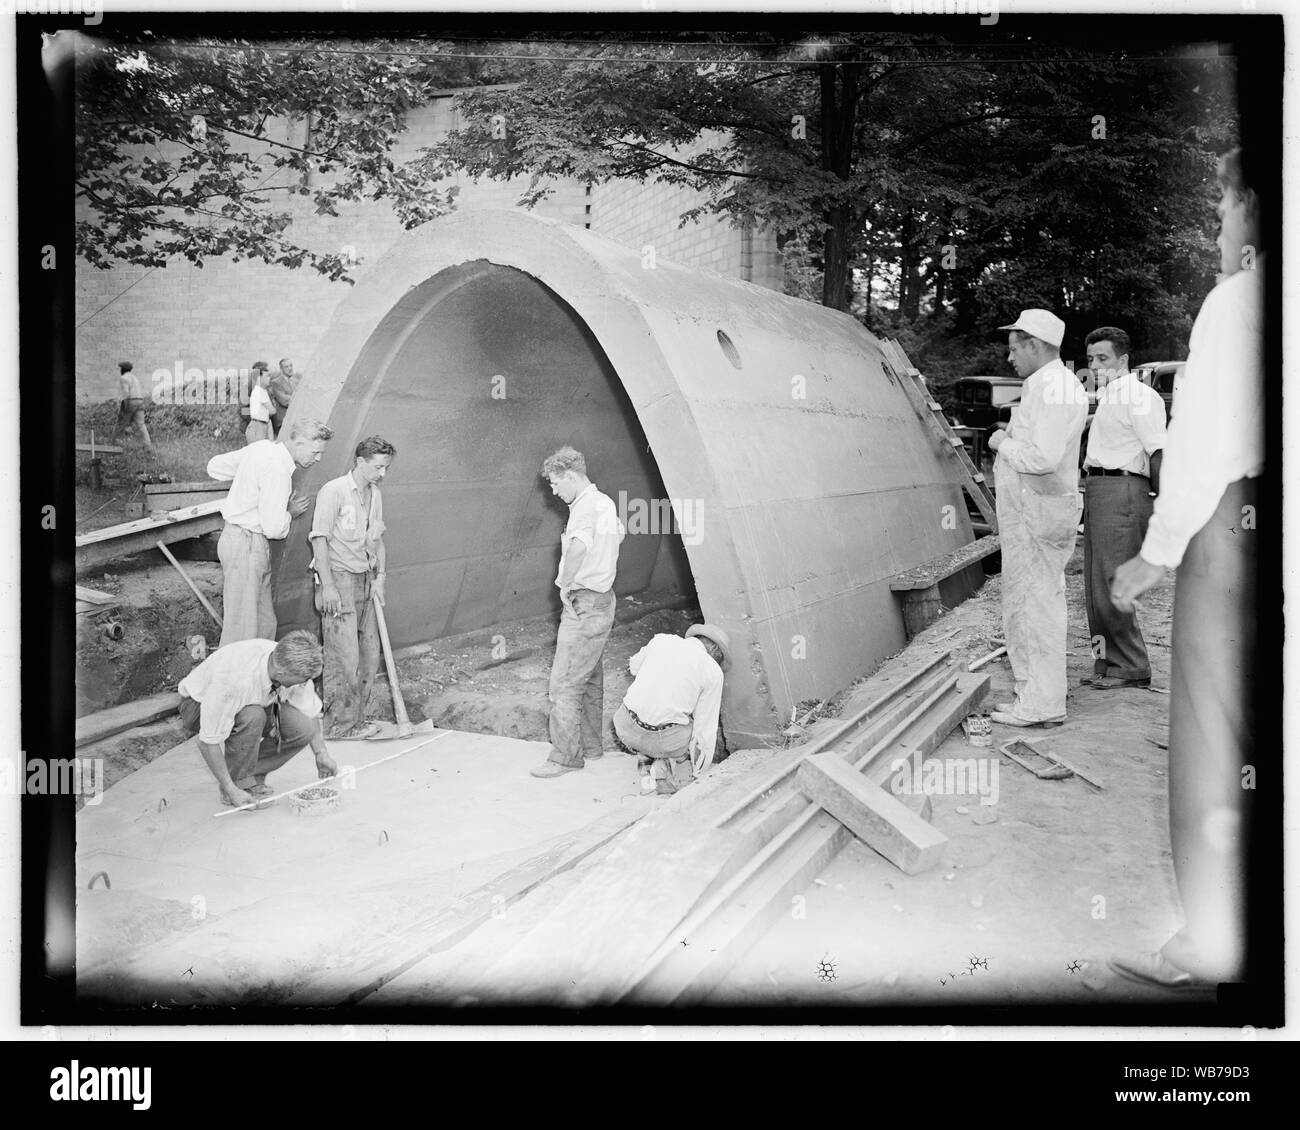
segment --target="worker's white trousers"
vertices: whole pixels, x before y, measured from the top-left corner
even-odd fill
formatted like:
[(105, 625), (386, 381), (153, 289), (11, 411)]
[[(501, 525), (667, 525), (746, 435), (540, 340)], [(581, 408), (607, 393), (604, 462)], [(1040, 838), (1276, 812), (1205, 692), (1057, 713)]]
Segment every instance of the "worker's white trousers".
[(1015, 681), (1015, 712), (1025, 719), (1038, 720), (1064, 717), (1066, 710), (1067, 679), (1066, 672), (1067, 616), (1064, 570), (1074, 548), (1082, 504), (1078, 493), (1050, 495), (1039, 494), (1025, 481), (1035, 477), (1022, 476), (999, 460), (996, 466), (996, 492), (1002, 563), (1002, 614), (1007, 650)]

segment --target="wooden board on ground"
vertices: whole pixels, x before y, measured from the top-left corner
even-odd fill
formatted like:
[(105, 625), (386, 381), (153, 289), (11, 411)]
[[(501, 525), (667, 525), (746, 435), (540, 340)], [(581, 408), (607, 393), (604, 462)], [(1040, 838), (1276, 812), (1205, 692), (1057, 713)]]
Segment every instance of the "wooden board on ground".
[(349, 962), (339, 964), (285, 1002), (290, 1007), (334, 1007), (358, 1003), (417, 965), (421, 961), (458, 944), (490, 919), (500, 914), (542, 884), (566, 872), (640, 820), (645, 809), (621, 809), (589, 826), (557, 839), (538, 854), (457, 900), (454, 904), (396, 934), (388, 935)]
[(230, 487), (229, 482), (213, 480), (160, 483), (149, 483), (144, 485), (145, 507), (149, 513), (168, 511), (201, 504), (226, 495)]
[(728, 858), (739, 833), (714, 828), (690, 812), (661, 811), (643, 819), (552, 913), (484, 973), (483, 984), (472, 992), (481, 999), (578, 1007), (616, 1000), (666, 935), (686, 916), (716, 876), (719, 860)]
[(181, 696), (175, 692), (165, 692), (76, 719), (75, 736), (75, 747), (79, 748), (176, 713)]
[(916, 874), (934, 865), (948, 839), (888, 793), (863, 777), (833, 751), (808, 757), (799, 767), (798, 784), (804, 793), (848, 828), (861, 840), (907, 874)]

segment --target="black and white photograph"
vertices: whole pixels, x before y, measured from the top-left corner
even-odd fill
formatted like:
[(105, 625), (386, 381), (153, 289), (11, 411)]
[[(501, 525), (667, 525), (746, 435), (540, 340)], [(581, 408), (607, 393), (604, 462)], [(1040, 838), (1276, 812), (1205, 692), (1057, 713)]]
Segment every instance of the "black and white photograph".
[[(16, 6), (16, 421), (13, 577), (15, 737), (7, 771), (23, 974), (13, 1022), (29, 1029), (256, 1026), (534, 1026), (699, 1026), (713, 1033), (882, 1024), (960, 1039), (963, 1028), (1158, 1029), (1240, 1041), (1285, 1028), (1282, 452), (1284, 49), (1295, 24), (1274, 4), (1096, 7), (987, 1), (771, 10), (630, 4), (595, 10), (252, 6), (238, 12), (82, 4)], [(1236, 1088), (1251, 1080), (1185, 1078), (1119, 1086)]]

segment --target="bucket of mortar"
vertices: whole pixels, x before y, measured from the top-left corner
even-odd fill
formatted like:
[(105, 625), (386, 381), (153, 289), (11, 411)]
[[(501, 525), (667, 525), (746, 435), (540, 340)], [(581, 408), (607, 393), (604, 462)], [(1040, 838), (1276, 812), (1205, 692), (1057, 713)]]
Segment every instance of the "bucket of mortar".
[(341, 806), (341, 790), (330, 786), (320, 785), (301, 790), (290, 798), (291, 807), (296, 814), (311, 816), (319, 815), (336, 810)]

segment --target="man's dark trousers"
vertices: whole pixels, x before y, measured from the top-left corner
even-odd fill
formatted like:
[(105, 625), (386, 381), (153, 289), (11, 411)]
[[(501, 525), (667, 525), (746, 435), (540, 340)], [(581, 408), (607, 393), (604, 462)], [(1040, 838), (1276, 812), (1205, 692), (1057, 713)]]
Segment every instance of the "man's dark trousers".
[(1087, 615), (1096, 675), (1147, 681), (1151, 676), (1150, 662), (1135, 613), (1121, 613), (1110, 600), (1111, 585), (1118, 567), (1139, 554), (1153, 509), (1149, 478), (1129, 475), (1108, 476), (1090, 474), (1086, 479), (1084, 517), (1084, 571)]
[[(291, 705), (280, 703), (268, 707), (252, 704), (244, 707), (236, 715), (233, 728), (224, 745), (226, 763), (231, 779), (237, 787), (246, 788), (286, 763), (310, 742), (316, 723)], [(182, 695), (179, 713), (186, 730), (192, 735), (199, 733), (201, 711), (199, 702)]]
[(562, 612), (549, 688), (550, 703), (549, 730), (553, 748), (548, 759), (563, 765), (581, 769), (585, 757), (595, 757), (603, 754), (603, 651), (614, 622), (615, 598), (613, 590), (601, 593), (585, 589), (574, 589), (569, 593), (573, 612), (566, 608)]

